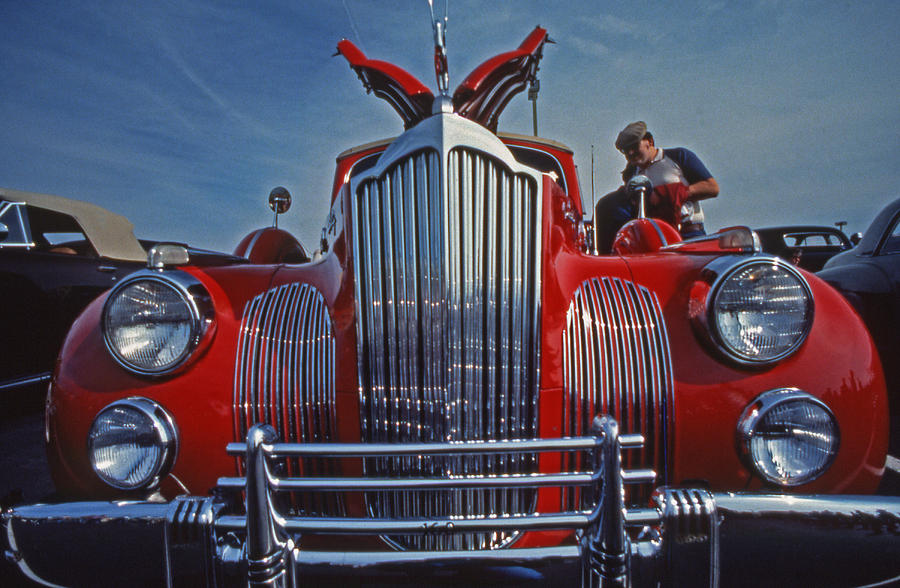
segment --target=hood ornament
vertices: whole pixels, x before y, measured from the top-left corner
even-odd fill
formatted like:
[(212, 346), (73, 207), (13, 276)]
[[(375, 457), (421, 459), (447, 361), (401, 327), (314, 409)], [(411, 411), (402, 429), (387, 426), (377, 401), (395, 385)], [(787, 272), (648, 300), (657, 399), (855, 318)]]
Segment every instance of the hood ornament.
[(445, 9), (443, 18), (436, 16), (434, 11), (433, 0), (428, 0), (431, 15), (434, 38), (434, 64), (438, 93), (432, 104), (432, 114), (447, 113), (453, 113), (453, 105), (449, 90), (449, 69), (446, 48), (446, 33), (448, 18), (448, 8), (449, 0), (445, 0)]

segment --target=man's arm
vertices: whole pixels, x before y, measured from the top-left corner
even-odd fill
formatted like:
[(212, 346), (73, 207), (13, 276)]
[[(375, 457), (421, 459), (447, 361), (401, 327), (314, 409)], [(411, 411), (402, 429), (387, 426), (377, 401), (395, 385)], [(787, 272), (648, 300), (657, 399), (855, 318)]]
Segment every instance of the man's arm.
[(685, 148), (665, 149), (665, 155), (671, 158), (681, 168), (684, 175), (689, 184), (688, 189), (688, 199), (696, 201), (716, 197), (719, 192), (719, 185), (696, 154)]
[(719, 192), (719, 187), (717, 181), (711, 177), (710, 178), (693, 183), (688, 186), (688, 191), (689, 195), (688, 199), (696, 201), (716, 197)]

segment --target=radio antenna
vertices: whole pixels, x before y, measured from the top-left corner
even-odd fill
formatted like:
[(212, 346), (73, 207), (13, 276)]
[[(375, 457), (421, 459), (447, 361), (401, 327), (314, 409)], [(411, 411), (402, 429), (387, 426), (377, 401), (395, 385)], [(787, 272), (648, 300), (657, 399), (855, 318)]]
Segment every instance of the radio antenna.
[(594, 146), (592, 143), (591, 148), (591, 199), (592, 203), (596, 204), (594, 189)]
[(363, 43), (355, 22), (353, 18), (349, 8), (347, 5), (346, 0), (342, 0), (343, 7), (348, 18), (350, 26), (357, 40), (358, 46), (365, 51), (365, 46)]
[(444, 96), (449, 96), (449, 75), (446, 51), (446, 33), (448, 18), (448, 8), (449, 0), (445, 0), (444, 18), (436, 17), (434, 11), (433, 0), (428, 0), (428, 3), (431, 15), (434, 38), (434, 63), (438, 89), (439, 93)]

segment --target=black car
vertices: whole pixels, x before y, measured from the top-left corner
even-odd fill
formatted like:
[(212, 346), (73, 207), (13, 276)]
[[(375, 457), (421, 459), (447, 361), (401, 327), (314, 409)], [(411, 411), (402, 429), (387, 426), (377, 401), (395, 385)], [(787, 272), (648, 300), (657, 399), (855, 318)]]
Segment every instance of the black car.
[[(0, 188), (0, 324), (4, 333), (0, 338), (0, 401), (10, 406), (22, 399), (22, 390), (40, 388), (49, 378), (61, 343), (73, 320), (88, 303), (123, 277), (147, 265), (147, 246), (155, 242), (138, 242), (133, 233), (133, 226), (126, 218), (89, 203), (55, 196)], [(231, 263), (241, 258), (199, 250), (189, 250), (193, 261), (203, 264)]]
[(900, 363), (896, 359), (900, 350), (900, 198), (885, 206), (875, 218), (856, 247), (831, 258), (817, 275), (841, 291), (863, 318), (877, 346), (885, 371), (894, 426), (892, 428), (892, 454), (900, 449)]
[(771, 253), (795, 264), (802, 268), (812, 272), (819, 271), (830, 258), (853, 247), (850, 239), (840, 229), (830, 226), (802, 225), (779, 226), (754, 229), (760, 238), (763, 251)]

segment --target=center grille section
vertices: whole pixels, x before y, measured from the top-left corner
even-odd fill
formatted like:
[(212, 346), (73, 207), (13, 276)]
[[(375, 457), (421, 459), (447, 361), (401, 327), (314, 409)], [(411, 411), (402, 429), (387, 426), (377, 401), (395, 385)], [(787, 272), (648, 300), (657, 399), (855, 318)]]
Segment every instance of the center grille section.
[[(576, 291), (567, 313), (566, 327), (563, 334), (564, 392), (561, 429), (564, 436), (580, 436), (588, 433), (591, 420), (595, 414), (609, 414), (619, 421), (622, 433), (638, 433), (644, 436), (645, 442), (641, 451), (629, 452), (625, 467), (652, 467), (657, 473), (657, 481), (668, 483), (666, 453), (668, 433), (668, 416), (674, 386), (669, 343), (665, 323), (657, 297), (645, 287), (614, 277), (604, 277), (586, 280)], [(631, 502), (646, 498), (639, 487), (629, 488)], [(575, 500), (574, 494), (570, 494), (569, 501)]]
[[(525, 174), (515, 174), (491, 157), (461, 148), (450, 150), (445, 170), (438, 151), (420, 151), (392, 165), (379, 178), (367, 180), (356, 189), (353, 205), (361, 417), (364, 440), (372, 442), (450, 442), (463, 440), (520, 439), (537, 437), (537, 395), (539, 383), (540, 205), (535, 178)], [(476, 518), (499, 514), (529, 513), (534, 510), (535, 492), (530, 489), (424, 491), (367, 494), (367, 504), (372, 517), (399, 518), (416, 516)], [(535, 472), (535, 455), (503, 454), (472, 457), (405, 457), (369, 459), (365, 471), (377, 476), (444, 477)], [(471, 533), (454, 536), (396, 536), (389, 538), (396, 546), (420, 549), (485, 549), (509, 544), (512, 533)]]
[[(273, 288), (248, 301), (244, 309), (239, 336), (234, 382), (233, 412), (236, 441), (245, 439), (250, 426), (259, 423), (271, 424), (284, 442), (335, 442), (334, 341), (330, 316), (321, 293), (309, 284), (292, 283)], [(342, 501), (333, 494), (319, 493), (298, 493), (292, 497), (289, 507), (302, 514), (333, 514), (345, 512)], [(336, 475), (335, 464), (319, 457), (285, 460), (286, 475), (307, 474)]]

